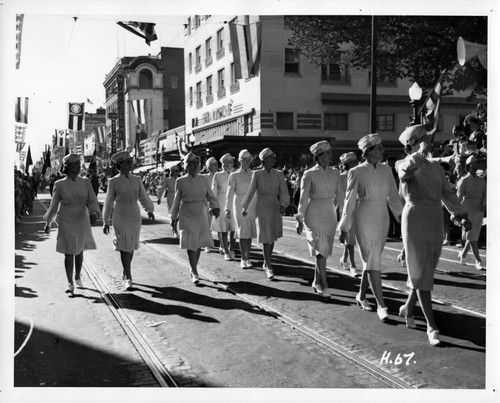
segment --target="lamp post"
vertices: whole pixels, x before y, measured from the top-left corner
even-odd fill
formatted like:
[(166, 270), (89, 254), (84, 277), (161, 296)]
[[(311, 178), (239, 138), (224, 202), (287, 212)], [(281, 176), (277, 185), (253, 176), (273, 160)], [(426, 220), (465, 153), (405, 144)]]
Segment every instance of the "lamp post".
[(193, 134), (192, 133), (189, 137), (190, 145), (190, 151), (193, 152), (194, 144), (196, 140), (196, 136)]
[(422, 89), (418, 84), (417, 82), (414, 82), (412, 86), (409, 89), (410, 105), (412, 106), (413, 112), (413, 116), (410, 122), (412, 126), (420, 124), (420, 116), (418, 112), (417, 112), (422, 96)]

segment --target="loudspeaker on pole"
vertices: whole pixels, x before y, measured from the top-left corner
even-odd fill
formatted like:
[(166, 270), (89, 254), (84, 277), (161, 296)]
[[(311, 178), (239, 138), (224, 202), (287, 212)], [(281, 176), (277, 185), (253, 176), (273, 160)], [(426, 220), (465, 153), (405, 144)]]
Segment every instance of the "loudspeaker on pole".
[(457, 55), (458, 61), (461, 66), (464, 66), (468, 61), (477, 56), (482, 66), (487, 70), (487, 45), (470, 42), (465, 40), (461, 37), (459, 37), (457, 43)]

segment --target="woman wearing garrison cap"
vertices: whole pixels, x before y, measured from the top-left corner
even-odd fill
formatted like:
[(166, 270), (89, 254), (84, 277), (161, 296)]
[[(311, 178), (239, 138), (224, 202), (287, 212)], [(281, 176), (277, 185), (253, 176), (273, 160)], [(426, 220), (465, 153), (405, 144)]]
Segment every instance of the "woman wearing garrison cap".
[[(355, 233), (355, 227), (351, 226), (345, 241), (343, 254), (340, 259), (340, 267), (346, 270), (349, 270), (353, 276), (358, 276), (356, 265), (355, 263), (354, 248), (356, 242)], [(353, 152), (349, 152), (341, 155), (339, 159), (343, 167), (343, 171), (340, 175), (340, 182), (343, 190), (345, 194), (347, 187), (347, 178), (349, 170), (359, 164), (356, 154)]]
[(248, 209), (246, 217), (243, 217), (241, 203), (250, 185), (252, 174), (250, 167), (252, 157), (249, 151), (245, 149), (240, 151), (238, 158), (241, 165), (237, 171), (230, 174), (229, 179), (225, 207), (226, 205), (225, 213), (227, 217), (235, 216), (236, 222), (236, 236), (239, 240), (241, 253), (240, 267), (243, 269), (254, 267), (249, 259), (249, 255), (251, 247), (252, 239), (257, 237), (256, 222), (255, 199), (253, 200)]
[[(236, 228), (235, 220), (231, 217), (227, 217), (226, 214), (220, 214), (219, 217), (212, 221), (211, 227), (212, 231), (216, 231), (218, 234), (219, 242), (224, 251), (224, 259), (230, 261), (235, 259), (235, 255), (234, 251), (235, 247), (234, 233)], [(226, 207), (226, 199), (229, 177), (234, 170), (234, 157), (227, 153), (221, 157), (220, 162), (222, 165), (222, 171), (215, 173), (212, 183), (212, 190), (218, 199), (220, 211), (224, 212)]]
[[(175, 185), (176, 181), (179, 176), (179, 165), (175, 165), (170, 168), (169, 176), (165, 178), (161, 187), (157, 193), (157, 202), (160, 206), (162, 197), (165, 193), (168, 211), (170, 211), (174, 199), (175, 191)], [(178, 238), (177, 226), (177, 222), (172, 220), (171, 223), (172, 231), (174, 236)]]
[(290, 200), (289, 193), (283, 173), (273, 168), (276, 161), (276, 156), (271, 149), (265, 148), (259, 153), (259, 157), (262, 162), (263, 168), (253, 172), (251, 182), (247, 192), (242, 201), (242, 215), (246, 216), (250, 205), (255, 194), (257, 198), (256, 203), (256, 207), (258, 223), (258, 241), (263, 244), (263, 250), (264, 262), (263, 267), (267, 276), (271, 281), (274, 277), (274, 271), (271, 263), (271, 259), (275, 241), (282, 236), (283, 230), (283, 225), (282, 216), (289, 204)]
[(112, 155), (111, 160), (119, 171), (119, 173), (108, 181), (108, 188), (104, 204), (103, 213), (103, 219), (104, 223), (103, 230), (104, 234), (109, 234), (110, 228), (110, 219), (113, 214), (112, 223), (115, 235), (114, 243), (115, 249), (120, 252), (121, 261), (123, 269), (123, 274), (124, 286), (126, 290), (131, 290), (133, 286), (131, 271), (131, 264), (135, 250), (139, 249), (139, 245), (141, 225), (141, 212), (138, 203), (138, 200), (147, 212), (150, 220), (154, 220), (154, 205), (148, 195), (140, 177), (131, 174), (133, 166), (133, 160), (128, 151), (121, 151)]
[[(214, 157), (210, 157), (205, 161), (205, 166), (208, 171), (206, 174), (200, 174), (200, 176), (206, 177), (210, 188), (212, 187), (213, 179), (215, 175), (219, 170), (218, 161)], [(207, 214), (209, 223), (209, 227), (211, 227), (212, 219), (212, 214)], [(211, 250), (211, 247), (205, 247), (204, 249), (208, 254)], [(219, 251), (221, 254), (224, 250), (220, 244)], [(207, 204), (207, 213), (211, 207)]]
[(184, 156), (183, 162), (187, 174), (177, 180), (174, 200), (171, 211), (171, 219), (178, 219), (180, 238), (180, 248), (187, 250), (188, 257), (191, 268), (190, 276), (193, 283), (198, 285), (199, 279), (197, 267), (202, 247), (213, 247), (213, 240), (207, 217), (206, 203), (208, 202), (210, 206), (209, 212), (217, 218), (219, 214), (219, 204), (217, 199), (212, 191), (206, 178), (198, 174), (200, 162), (200, 158), (191, 152)]
[(340, 223), (341, 234), (340, 239), (341, 243), (345, 242), (349, 229), (354, 226), (361, 259), (363, 263), (363, 270), (361, 278), (360, 290), (356, 297), (357, 304), (363, 309), (369, 311), (373, 310), (365, 298), (369, 284), (377, 302), (377, 313), (381, 321), (385, 321), (388, 317), (388, 310), (384, 303), (381, 279), (381, 257), (386, 241), (389, 225), (388, 205), (398, 221), (402, 210), (402, 204), (391, 168), (381, 163), (384, 156), (382, 141), (378, 134), (368, 134), (357, 143), (366, 161), (349, 170), (345, 204)]
[(479, 270), (485, 270), (479, 254), (478, 241), (486, 208), (486, 184), (485, 180), (477, 175), (478, 164), (476, 155), (470, 155), (466, 161), (466, 168), (468, 172), (458, 183), (457, 195), (464, 209), (468, 212), (468, 216), (472, 224), (472, 230), (465, 232), (465, 246), (458, 256), (462, 264), (464, 264), (469, 250), (471, 249), (475, 258), (475, 267)]
[(97, 249), (91, 230), (91, 225), (100, 215), (100, 209), (99, 204), (89, 179), (80, 177), (81, 162), (79, 154), (69, 154), (63, 158), (64, 173), (66, 177), (55, 182), (52, 199), (49, 207), (43, 218), (46, 222), (45, 233), (49, 235), (51, 224), (57, 216), (59, 228), (57, 238), (56, 251), (65, 255), (64, 265), (68, 282), (66, 292), (72, 294), (74, 290), (73, 273), (75, 267), (75, 281), (78, 288), (84, 288), (80, 277), (83, 261), (83, 250)]
[(339, 203), (339, 208), (342, 210), (345, 194), (340, 182), (340, 175), (339, 171), (328, 166), (332, 159), (331, 147), (328, 141), (321, 141), (311, 145), (310, 150), (316, 163), (314, 167), (305, 171), (301, 181), (301, 192), (298, 209), (298, 213), (294, 216), (298, 222), (297, 233), (301, 234), (304, 226), (310, 254), (316, 259), (314, 280), (312, 286), (314, 292), (326, 298), (330, 297), (326, 275), (326, 267), (327, 257), (332, 254), (333, 246), (337, 224), (337, 218), (335, 204)]
[(467, 218), (467, 214), (451, 188), (439, 163), (428, 159), (428, 155), (432, 148), (432, 136), (428, 135), (424, 125), (415, 125), (407, 128), (401, 135), (399, 140), (405, 147), (408, 152), (407, 157), (395, 167), (400, 179), (400, 191), (405, 200), (405, 204), (402, 216), (402, 229), (403, 243), (406, 253), (406, 261), (408, 276), (407, 284), (411, 291), (406, 303), (400, 307), (399, 314), (405, 318), (408, 327), (415, 327), (413, 319), (414, 307), (418, 298), (427, 323), (427, 332), (429, 343), (433, 345), (440, 345), (439, 332), (433, 317), (431, 291), (433, 287), (434, 271), (438, 263), (441, 252), (443, 239), (443, 218), (442, 203), (466, 229), (470, 227), (470, 222)]

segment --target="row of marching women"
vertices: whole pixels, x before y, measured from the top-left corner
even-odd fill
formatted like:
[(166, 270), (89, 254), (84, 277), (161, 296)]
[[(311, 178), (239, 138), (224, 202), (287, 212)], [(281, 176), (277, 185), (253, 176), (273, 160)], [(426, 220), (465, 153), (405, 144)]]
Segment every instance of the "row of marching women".
[[(431, 158), (433, 136), (428, 134), (423, 125), (408, 127), (399, 138), (408, 156), (395, 164), (399, 189), (392, 168), (384, 162), (383, 139), (376, 133), (365, 136), (357, 143), (363, 159), (360, 163), (353, 151), (340, 156), (343, 173), (332, 167), (332, 147), (326, 139), (311, 145), (310, 149), (315, 165), (303, 172), (300, 182), (300, 195), (296, 214), (297, 234), (303, 234), (315, 263), (312, 292), (326, 299), (330, 298), (327, 276), (327, 260), (332, 254), (336, 234), (339, 229), (339, 242), (345, 249), (339, 264), (354, 275), (360, 275), (360, 286), (355, 298), (357, 305), (366, 312), (375, 311), (380, 321), (385, 322), (390, 314), (385, 304), (381, 279), (382, 258), (389, 227), (389, 210), (401, 226), (410, 294), (397, 313), (404, 317), (408, 328), (415, 328), (413, 315), (416, 302), (420, 303), (427, 325), (428, 340), (431, 345), (440, 345), (438, 326), (433, 317), (431, 294), (434, 280), (433, 273), (438, 263), (443, 243), (443, 204), (453, 220), (462, 226), (471, 243), (481, 220), (476, 216), (477, 202), (464, 202), (464, 191), (459, 191), (459, 198), (449, 184), (440, 160)], [(207, 174), (200, 174), (200, 158), (192, 152), (185, 155), (183, 161), (184, 175), (179, 176), (177, 167), (173, 167), (157, 195), (159, 205), (165, 192), (174, 235), (178, 236), (180, 248), (187, 251), (190, 268), (190, 279), (195, 284), (199, 284), (198, 264), (202, 250), (214, 251), (213, 231), (218, 234), (220, 253), (226, 261), (235, 260), (235, 239), (239, 240), (241, 254), (240, 267), (246, 269), (254, 266), (249, 254), (253, 238), (262, 244), (264, 273), (270, 281), (279, 274), (273, 264), (273, 250), (276, 241), (283, 236), (283, 216), (290, 202), (290, 195), (283, 173), (274, 168), (277, 156), (271, 149), (265, 148), (258, 154), (262, 165), (258, 170), (250, 170), (252, 156), (247, 149), (238, 153), (239, 169), (234, 169), (234, 157), (226, 153), (220, 160), (222, 170), (218, 170), (218, 161), (211, 157), (206, 164)], [(50, 234), (50, 224), (59, 215), (57, 251), (65, 255), (65, 265), (68, 284), (66, 291), (73, 294), (74, 286), (82, 287), (80, 275), (84, 250), (96, 248), (90, 226), (100, 213), (96, 197), (88, 179), (80, 177), (80, 157), (71, 153), (63, 159), (67, 177), (55, 182), (53, 199), (45, 217), (47, 221), (46, 232)], [(133, 289), (131, 265), (134, 253), (139, 247), (141, 217), (138, 201), (145, 208), (150, 219), (154, 221), (154, 206), (140, 178), (131, 174), (133, 161), (127, 151), (121, 151), (111, 157), (119, 173), (109, 180), (103, 211), (103, 233), (109, 234), (113, 214), (114, 246), (120, 254), (125, 290)], [(359, 274), (354, 263), (354, 244), (357, 244), (363, 270)], [(470, 175), (474, 176), (474, 156), (467, 159)], [(370, 288), (377, 305), (371, 305), (366, 298)]]

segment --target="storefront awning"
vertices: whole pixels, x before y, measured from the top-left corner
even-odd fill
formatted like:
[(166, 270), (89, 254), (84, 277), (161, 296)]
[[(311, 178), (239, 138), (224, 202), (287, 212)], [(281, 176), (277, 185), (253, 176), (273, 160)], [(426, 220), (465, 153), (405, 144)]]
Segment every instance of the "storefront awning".
[(138, 173), (148, 171), (154, 168), (155, 168), (156, 165), (154, 164), (151, 165), (141, 166), (133, 169), (132, 173)]

